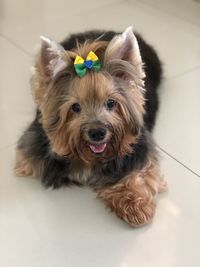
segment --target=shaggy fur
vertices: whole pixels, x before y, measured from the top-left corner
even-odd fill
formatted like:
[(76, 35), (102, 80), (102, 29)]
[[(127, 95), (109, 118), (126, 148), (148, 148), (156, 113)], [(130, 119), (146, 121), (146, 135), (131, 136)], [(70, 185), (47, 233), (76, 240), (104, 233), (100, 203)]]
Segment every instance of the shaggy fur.
[[(162, 76), (161, 64), (153, 48), (146, 43), (139, 34), (134, 34), (129, 27), (124, 33), (93, 31), (72, 35), (60, 44), (43, 38), (41, 50), (36, 59), (35, 70), (32, 79), (32, 93), (37, 106), (36, 117), (20, 139), (18, 143), (15, 170), (16, 175), (40, 177), (46, 187), (58, 188), (71, 183), (89, 185), (98, 193), (98, 197), (104, 200), (107, 206), (121, 218), (133, 226), (144, 225), (152, 219), (155, 209), (157, 193), (164, 190), (165, 184), (160, 176), (156, 150), (150, 132), (154, 126), (158, 103), (157, 89)], [(88, 71), (84, 77), (80, 78), (75, 74), (73, 63), (77, 54), (85, 58), (90, 51), (95, 52), (99, 58), (102, 66), (100, 72)]]

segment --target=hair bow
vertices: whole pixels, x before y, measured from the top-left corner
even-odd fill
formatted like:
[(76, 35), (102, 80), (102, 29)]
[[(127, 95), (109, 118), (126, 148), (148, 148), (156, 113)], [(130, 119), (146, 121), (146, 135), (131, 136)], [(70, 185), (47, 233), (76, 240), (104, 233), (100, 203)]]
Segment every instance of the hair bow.
[(86, 60), (85, 60), (81, 57), (80, 56), (76, 56), (74, 63), (74, 67), (76, 72), (79, 77), (83, 77), (86, 73), (88, 68), (89, 69), (92, 69), (96, 71), (99, 71), (101, 67), (101, 65), (99, 59), (94, 52), (90, 51), (88, 55), (87, 56)]

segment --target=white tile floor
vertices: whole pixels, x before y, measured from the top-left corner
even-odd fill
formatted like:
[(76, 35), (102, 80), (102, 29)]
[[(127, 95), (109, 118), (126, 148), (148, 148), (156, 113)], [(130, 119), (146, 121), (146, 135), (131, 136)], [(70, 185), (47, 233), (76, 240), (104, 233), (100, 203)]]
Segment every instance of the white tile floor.
[[(0, 117), (1, 125), (0, 140), (0, 267), (118, 267), (200, 267), (200, 158), (198, 154), (200, 150), (200, 6), (197, 1), (187, 0), (158, 0), (126, 1), (108, 0), (94, 1), (90, 0), (80, 1), (59, 0), (55, 1), (35, 0), (6, 0), (0, 2)], [(165, 69), (165, 79), (160, 90), (161, 105), (154, 136), (161, 150), (161, 162), (162, 170), (169, 184), (169, 192), (161, 196), (155, 218), (151, 225), (138, 229), (132, 229), (105, 210), (104, 205), (95, 198), (95, 194), (88, 189), (68, 188), (57, 191), (44, 190), (38, 181), (30, 179), (16, 178), (12, 173), (15, 143), (20, 134), (32, 117), (34, 107), (29, 89), (29, 71), (35, 47), (39, 42), (39, 35), (46, 35), (61, 40), (70, 32), (93, 28), (101, 28), (122, 30), (131, 24), (150, 42), (156, 47), (163, 61)]]

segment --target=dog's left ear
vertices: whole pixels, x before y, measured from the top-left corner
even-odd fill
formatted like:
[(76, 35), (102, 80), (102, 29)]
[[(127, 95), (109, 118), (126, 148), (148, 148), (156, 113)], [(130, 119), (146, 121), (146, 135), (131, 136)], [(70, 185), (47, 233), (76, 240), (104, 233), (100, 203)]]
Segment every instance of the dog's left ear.
[(58, 73), (67, 67), (66, 52), (62, 46), (60, 44), (53, 40), (48, 39), (42, 36), (41, 35), (42, 45), (41, 43), (40, 58), (40, 67), (47, 79), (50, 80), (55, 77)]
[(142, 61), (140, 52), (137, 40), (133, 32), (133, 31), (132, 27), (128, 27), (123, 33), (116, 36), (112, 39), (108, 45), (107, 50), (106, 48), (104, 59), (106, 63), (112, 60), (123, 60), (128, 62), (134, 66), (140, 78), (144, 78), (144, 73), (142, 67)]

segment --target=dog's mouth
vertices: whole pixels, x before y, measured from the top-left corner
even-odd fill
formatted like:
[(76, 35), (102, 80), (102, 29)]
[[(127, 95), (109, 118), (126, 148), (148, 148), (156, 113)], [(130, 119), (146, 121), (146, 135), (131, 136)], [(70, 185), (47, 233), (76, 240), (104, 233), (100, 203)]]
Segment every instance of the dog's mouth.
[(88, 144), (88, 145), (93, 153), (98, 154), (103, 153), (105, 150), (107, 146), (107, 144), (105, 141), (104, 143), (96, 144)]

